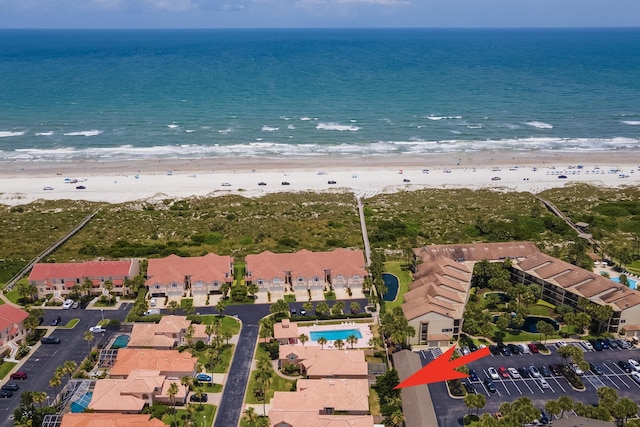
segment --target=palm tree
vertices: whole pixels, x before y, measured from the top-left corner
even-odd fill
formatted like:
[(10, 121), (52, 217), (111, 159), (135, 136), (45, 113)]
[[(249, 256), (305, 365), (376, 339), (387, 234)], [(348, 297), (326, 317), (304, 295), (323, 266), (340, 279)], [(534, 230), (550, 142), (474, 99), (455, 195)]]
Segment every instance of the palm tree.
[(399, 408), (394, 411), (388, 416), (387, 421), (390, 422), (393, 427), (400, 427), (404, 424), (405, 418), (403, 413), (401, 409), (400, 410)]
[(303, 345), (304, 348), (306, 342), (309, 341), (309, 335), (308, 337), (305, 333), (299, 335), (298, 339)]
[(327, 339), (323, 336), (322, 336), (316, 341), (321, 345), (321, 349), (323, 349), (323, 346), (327, 343)]
[(330, 312), (330, 309), (327, 303), (323, 301), (322, 301), (317, 304), (315, 309), (316, 313), (320, 316), (322, 316)]
[(222, 316), (225, 309), (227, 305), (227, 303), (224, 299), (220, 299), (216, 305), (216, 310), (217, 310), (219, 315)]
[(352, 334), (346, 338), (347, 344), (348, 342), (353, 350), (354, 346), (358, 341), (358, 339), (356, 335)]
[(259, 288), (257, 284), (253, 283), (252, 283), (248, 285), (247, 286), (247, 291), (249, 295), (251, 295), (255, 300), (255, 294), (259, 292)]
[(313, 303), (309, 301), (308, 301), (304, 303), (302, 307), (308, 313), (310, 313), (313, 309)]
[(69, 376), (69, 380), (71, 380), (72, 374), (76, 371), (77, 367), (77, 363), (74, 361), (65, 361), (62, 367), (62, 370), (64, 374), (68, 374)]
[(89, 353), (91, 350), (91, 344), (95, 337), (93, 333), (94, 332), (88, 331), (84, 333), (84, 340), (88, 343), (89, 349)]
[(352, 301), (350, 305), (350, 310), (352, 314), (355, 314), (359, 312), (361, 307), (359, 302), (355, 301)]
[(252, 426), (254, 425), (258, 418), (258, 416), (253, 407), (248, 407), (244, 412), (243, 418), (242, 416), (243, 421)]
[(272, 380), (272, 374), (270, 370), (258, 370), (255, 375), (256, 382), (260, 385), (263, 397), (263, 415), (266, 416), (266, 388), (271, 384)]
[(224, 331), (222, 334), (222, 336), (226, 341), (227, 344), (229, 344), (229, 340), (233, 337), (232, 333), (229, 331)]
[(194, 378), (190, 376), (184, 376), (182, 377), (181, 378), (181, 385), (185, 387), (185, 395), (187, 395), (194, 384)]
[(187, 329), (184, 337), (188, 347), (192, 347), (193, 341), (193, 336), (195, 332), (195, 328), (193, 324), (191, 324)]
[(179, 308), (179, 303), (175, 300), (170, 300), (166, 306), (166, 308), (172, 313), (170, 314), (175, 314), (175, 313)]
[(334, 341), (334, 347), (335, 347), (339, 350), (340, 350), (344, 347), (344, 343), (343, 340), (339, 339), (338, 339)]
[(56, 395), (56, 400), (57, 398), (58, 392), (57, 387), (58, 387), (62, 384), (62, 380), (61, 379), (63, 375), (62, 370), (60, 367), (58, 367), (49, 382), (49, 386), (53, 388), (54, 388)]
[(194, 388), (194, 393), (198, 398), (198, 399), (200, 402), (200, 406), (202, 406), (202, 397), (205, 393), (206, 395), (205, 388), (201, 385), (198, 386)]
[(213, 324), (207, 324), (205, 328), (205, 333), (208, 337), (208, 344), (210, 345), (212, 341), (211, 338), (215, 331), (215, 326), (214, 328)]
[(213, 376), (214, 368), (217, 363), (219, 357), (219, 353), (216, 349), (212, 348), (208, 348), (205, 353), (205, 357), (209, 360), (211, 371), (212, 376)]
[(42, 404), (46, 401), (48, 397), (46, 393), (47, 392), (32, 392), (31, 396), (34, 404), (40, 404), (40, 409), (42, 409)]
[(172, 408), (174, 416), (174, 425), (177, 425), (177, 412), (175, 406), (176, 406), (175, 397), (179, 391), (178, 385), (175, 383), (171, 383), (169, 388), (167, 392), (172, 405)]

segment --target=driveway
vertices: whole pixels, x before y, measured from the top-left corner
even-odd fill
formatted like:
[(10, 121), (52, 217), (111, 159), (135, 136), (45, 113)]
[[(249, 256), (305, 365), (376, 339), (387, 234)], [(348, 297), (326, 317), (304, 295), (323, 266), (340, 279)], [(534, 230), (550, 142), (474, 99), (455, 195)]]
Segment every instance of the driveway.
[[(20, 391), (45, 391), (53, 400), (56, 390), (49, 386), (49, 381), (52, 377), (57, 367), (63, 365), (65, 361), (72, 360), (79, 364), (88, 354), (88, 344), (84, 339), (84, 334), (91, 326), (95, 326), (102, 318), (103, 314), (100, 310), (78, 310), (45, 309), (43, 326), (49, 325), (59, 314), (62, 318), (62, 326), (75, 317), (81, 320), (73, 329), (54, 328), (51, 335), (61, 338), (62, 344), (41, 345), (31, 353), (20, 369), (26, 371), (29, 376), (27, 380), (20, 380), (16, 381), (20, 387)], [(8, 418), (19, 405), (20, 393), (15, 393), (11, 399), (0, 399), (0, 427), (8, 427), (13, 426), (13, 421)], [(128, 310), (127, 306), (116, 310), (104, 310), (104, 318), (124, 320)], [(118, 332), (109, 331), (104, 334), (99, 334), (93, 344), (98, 345), (104, 345), (112, 335)]]

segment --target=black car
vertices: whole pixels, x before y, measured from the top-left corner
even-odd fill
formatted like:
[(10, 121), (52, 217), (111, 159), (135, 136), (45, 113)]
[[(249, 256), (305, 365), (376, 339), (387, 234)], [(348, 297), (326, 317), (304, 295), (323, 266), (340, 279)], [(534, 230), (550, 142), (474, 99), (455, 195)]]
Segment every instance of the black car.
[(617, 364), (621, 369), (628, 373), (630, 373), (634, 371), (634, 369), (632, 365), (628, 362), (624, 361), (618, 361)]
[(265, 186), (267, 185), (266, 182), (259, 182), (258, 185), (261, 186)]
[(485, 378), (484, 380), (484, 384), (488, 391), (492, 393), (498, 392), (492, 380)]
[(328, 184), (336, 184), (336, 181), (334, 180), (330, 180), (329, 179)]
[(294, 308), (290, 310), (292, 316), (296, 316), (297, 314), (297, 310)]
[(512, 354), (513, 353), (515, 355), (520, 354), (520, 347), (514, 344), (508, 344), (508, 347)]
[(530, 378), (530, 372), (528, 368), (524, 367), (521, 367), (517, 369), (520, 374), (522, 378)]
[(539, 420), (538, 420), (540, 424), (545, 425), (546, 425), (550, 422), (549, 418), (545, 412), (545, 411), (541, 409), (540, 412), (540, 416)]
[(41, 338), (41, 343), (44, 344), (60, 344), (61, 342), (61, 340), (59, 338), (51, 336), (47, 337), (45, 337)]
[(603, 351), (604, 348), (602, 344), (599, 340), (591, 339), (590, 338), (589, 343), (594, 347), (592, 348), (596, 351)]
[(196, 395), (198, 394), (193, 394), (191, 395), (189, 400), (192, 402), (207, 402), (208, 400), (208, 395), (205, 393), (200, 396)]
[(286, 181), (282, 181), (281, 184), (281, 185), (285, 186), (283, 185), (290, 185), (290, 183)]
[(472, 342), (471, 342), (468, 347), (469, 347), (470, 351), (473, 352), (474, 352), (478, 350), (478, 347)]
[(562, 375), (562, 365), (556, 364), (550, 364), (549, 366), (549, 370), (553, 373), (553, 375), (559, 376), (557, 375)]
[(603, 373), (599, 366), (593, 363), (591, 363), (589, 364), (590, 368), (591, 372), (592, 372), (597, 375), (602, 375)]
[(19, 389), (19, 388), (18, 384), (10, 382), (5, 384), (0, 388), (0, 390), (18, 391)]
[(493, 345), (491, 345), (490, 344), (489, 349), (492, 355), (498, 355), (500, 354), (500, 350), (497, 346)]
[(511, 352), (508, 346), (503, 346), (500, 350), (500, 351), (503, 356), (510, 356), (511, 354)]
[(479, 381), (479, 378), (475, 370), (470, 370), (469, 373), (469, 379), (473, 381)]
[(466, 389), (467, 393), (472, 394), (476, 394), (477, 392), (475, 388), (472, 384), (467, 381), (466, 380), (463, 384), (464, 388)]
[(58, 316), (57, 318), (52, 321), (50, 325), (53, 326), (58, 326), (61, 322), (61, 316)]
[(604, 349), (608, 349), (610, 348), (610, 344), (608, 340), (604, 339), (597, 339), (597, 341)]
[(540, 373), (543, 377), (551, 377), (552, 375), (551, 371), (545, 366), (543, 365), (538, 368)]
[(13, 395), (13, 391), (7, 390), (1, 390), (0, 388), (0, 398), (11, 398)]
[(42, 325), (42, 324), (44, 321), (44, 317), (40, 316), (38, 319), (38, 326)]
[(76, 186), (76, 189), (82, 190), (87, 188), (86, 187), (82, 185), (78, 185), (80, 186)]

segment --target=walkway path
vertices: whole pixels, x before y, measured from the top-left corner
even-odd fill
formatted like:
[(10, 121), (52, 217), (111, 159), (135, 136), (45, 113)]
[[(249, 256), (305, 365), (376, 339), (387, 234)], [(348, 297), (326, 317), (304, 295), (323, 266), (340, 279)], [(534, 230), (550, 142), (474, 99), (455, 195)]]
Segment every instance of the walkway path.
[(366, 224), (362, 199), (359, 197), (357, 197), (357, 201), (360, 220), (365, 253), (366, 260), (366, 264), (368, 267), (371, 263), (371, 256), (370, 243), (368, 239), (368, 236)]
[(594, 249), (598, 249), (598, 243), (589, 235), (575, 225), (568, 216), (567, 217), (564, 213), (548, 200), (536, 195), (535, 197), (543, 203), (547, 208), (549, 210), (557, 216), (565, 221), (565, 223), (573, 229), (587, 241)]

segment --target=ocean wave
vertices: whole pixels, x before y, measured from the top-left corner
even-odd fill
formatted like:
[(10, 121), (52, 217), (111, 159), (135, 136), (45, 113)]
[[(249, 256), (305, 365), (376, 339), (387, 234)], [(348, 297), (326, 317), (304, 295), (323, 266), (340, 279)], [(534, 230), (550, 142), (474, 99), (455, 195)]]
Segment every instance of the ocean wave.
[(263, 125), (261, 130), (264, 132), (275, 132), (279, 130), (279, 128), (277, 127), (272, 127), (265, 125)]
[(308, 117), (304, 116), (306, 117), (301, 117), (300, 120), (303, 121), (311, 121), (315, 119)]
[(621, 123), (634, 126), (640, 126), (640, 121), (632, 120), (634, 121), (624, 121)]
[(99, 135), (103, 133), (103, 131), (97, 130), (92, 130), (88, 131), (81, 131), (64, 133), (63, 135), (66, 136), (83, 136), (88, 137), (95, 136)]
[(50, 136), (54, 134), (54, 132), (53, 131), (50, 131), (46, 132), (40, 132), (34, 134), (37, 136)]
[(453, 134), (451, 139), (432, 140), (416, 135), (405, 140), (352, 143), (286, 143), (257, 140), (249, 143), (202, 145), (194, 144), (159, 145), (143, 147), (130, 145), (85, 148), (67, 147), (42, 149), (26, 148), (0, 151), (0, 160), (11, 161), (91, 161), (171, 159), (222, 158), (245, 157), (250, 158), (269, 158), (323, 156), (344, 156), (427, 155), (431, 153), (443, 153), (489, 151), (515, 151), (524, 152), (547, 151), (590, 152), (620, 150), (637, 150), (640, 145), (640, 138), (619, 137), (611, 138), (551, 138), (547, 137), (518, 139), (514, 138), (494, 140), (468, 140)]
[(177, 129), (179, 126), (176, 124), (170, 124), (166, 126), (169, 128), (172, 129)]
[(438, 116), (431, 115), (423, 117), (429, 120), (436, 121), (451, 119), (462, 119), (462, 116)]
[(319, 123), (316, 127), (316, 129), (322, 130), (343, 131), (357, 131), (361, 129), (361, 127), (353, 125), (342, 125), (337, 123), (331, 122), (329, 123)]
[(25, 132), (23, 131), (0, 131), (0, 138), (13, 137), (17, 136), (21, 136), (25, 135)]
[(287, 129), (291, 130), (295, 130), (295, 126), (293, 125), (289, 125), (288, 124)]
[(532, 121), (530, 122), (526, 122), (525, 124), (532, 127), (540, 129), (552, 129), (553, 127), (553, 125), (544, 122), (536, 121)]
[(232, 129), (230, 128), (225, 128), (227, 129), (223, 129), (216, 131), (219, 133), (223, 134), (227, 134), (232, 132)]

